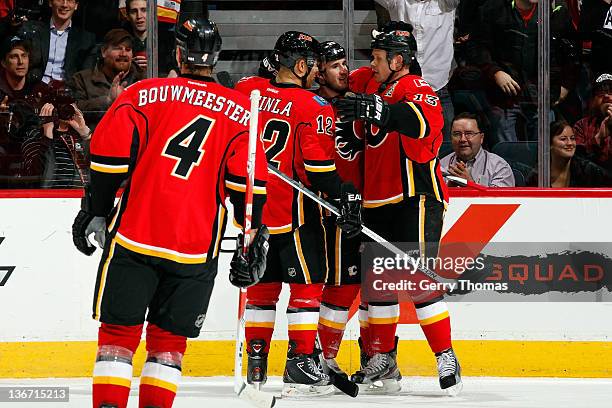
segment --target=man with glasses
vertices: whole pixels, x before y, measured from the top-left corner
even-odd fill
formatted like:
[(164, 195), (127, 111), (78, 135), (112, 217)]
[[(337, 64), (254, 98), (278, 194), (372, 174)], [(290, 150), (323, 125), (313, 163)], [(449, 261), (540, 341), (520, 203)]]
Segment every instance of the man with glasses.
[(593, 95), (591, 100), (590, 111), (588, 115), (577, 122), (574, 126), (577, 148), (577, 154), (609, 170), (612, 169), (612, 162), (610, 152), (610, 135), (612, 135), (612, 74), (606, 73), (599, 76), (593, 83)]
[(482, 148), (484, 137), (477, 115), (470, 113), (461, 113), (453, 119), (451, 127), (451, 141), (454, 152), (441, 159), (440, 163), (444, 174), (463, 178), (478, 184), (489, 187), (515, 187), (515, 180), (511, 167), (503, 158)]

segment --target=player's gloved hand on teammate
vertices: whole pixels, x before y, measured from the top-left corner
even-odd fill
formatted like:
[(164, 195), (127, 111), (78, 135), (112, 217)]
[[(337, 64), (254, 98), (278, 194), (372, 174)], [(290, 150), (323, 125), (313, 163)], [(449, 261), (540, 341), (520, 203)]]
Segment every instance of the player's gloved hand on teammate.
[(338, 114), (342, 121), (347, 121), (362, 120), (375, 125), (380, 128), (385, 128), (389, 121), (390, 111), (388, 103), (382, 99), (379, 95), (371, 94), (355, 94), (348, 92), (344, 98), (335, 99), (333, 102), (334, 106), (337, 108)]
[(337, 217), (336, 222), (339, 227), (346, 233), (349, 238), (355, 237), (361, 232), (362, 226), (361, 212), (362, 202), (361, 196), (352, 183), (348, 182), (341, 185), (340, 208), (340, 216)]
[(84, 210), (80, 210), (73, 223), (72, 230), (73, 241), (78, 250), (84, 254), (89, 256), (95, 252), (96, 248), (89, 240), (88, 236), (94, 232), (94, 238), (100, 248), (104, 247), (106, 236), (106, 217), (96, 216)]
[(269, 246), (268, 241), (270, 235), (266, 225), (261, 225), (257, 232), (248, 249), (246, 257), (242, 254), (243, 238), (243, 234), (238, 235), (237, 246), (230, 264), (230, 268), (229, 279), (232, 285), (242, 288), (246, 288), (258, 283), (262, 278), (265, 272), (267, 255)]

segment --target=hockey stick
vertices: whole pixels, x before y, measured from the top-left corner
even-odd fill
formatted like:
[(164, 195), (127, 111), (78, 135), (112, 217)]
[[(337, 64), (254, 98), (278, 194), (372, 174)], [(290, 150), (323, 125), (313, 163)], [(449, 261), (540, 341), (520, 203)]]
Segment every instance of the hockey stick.
[[(331, 384), (335, 386), (339, 390), (344, 393), (354, 398), (359, 394), (359, 388), (357, 384), (349, 380), (347, 375), (346, 377), (338, 373), (332, 369), (328, 367), (328, 375), (329, 375)], [(323, 355), (321, 341), (318, 333), (315, 342), (315, 347), (322, 350), (319, 356), (321, 365), (325, 367), (327, 364)]]
[[(309, 198), (317, 203), (337, 216), (341, 215), (339, 210), (327, 201), (323, 199), (313, 192), (308, 189), (302, 184), (289, 177), (272, 165), (268, 164), (268, 169), (269, 173), (272, 173), (291, 186), (301, 192)], [(415, 261), (404, 251), (403, 251), (364, 225), (362, 225), (362, 232), (384, 247), (391, 252), (402, 257), (407, 256), (411, 261)], [(412, 263), (418, 266), (418, 270), (436, 282), (445, 283), (453, 282), (454, 280), (441, 277), (435, 272), (418, 262)]]
[(452, 182), (462, 187), (469, 187), (476, 190), (481, 191), (485, 191), (487, 187), (485, 187), (467, 179), (455, 176), (450, 175), (450, 173), (442, 173), (443, 175), (447, 180)]
[[(261, 408), (270, 408), (274, 406), (276, 399), (274, 395), (259, 390), (249, 386), (245, 383), (242, 377), (242, 361), (245, 339), (245, 321), (244, 314), (246, 302), (246, 290), (241, 288), (239, 293), (238, 316), (236, 335), (236, 342), (234, 376), (234, 390), (238, 397), (249, 402), (255, 406)], [(245, 209), (243, 235), (243, 243), (242, 252), (246, 257), (251, 240), (252, 215), (253, 207), (253, 191), (255, 175), (255, 168), (256, 150), (258, 135), (258, 123), (260, 92), (257, 90), (252, 90), (250, 97), (251, 102), (250, 111), (250, 120), (247, 163), (247, 176), (245, 194)]]

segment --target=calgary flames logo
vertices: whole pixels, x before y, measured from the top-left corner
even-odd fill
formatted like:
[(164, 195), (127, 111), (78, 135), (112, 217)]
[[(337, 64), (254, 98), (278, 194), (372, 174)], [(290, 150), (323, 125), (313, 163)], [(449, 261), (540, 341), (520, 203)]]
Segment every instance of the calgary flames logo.
[(364, 143), (362, 139), (357, 136), (357, 132), (354, 127), (357, 122), (336, 122), (336, 129), (335, 146), (339, 156), (344, 160), (349, 161), (354, 161), (364, 149)]

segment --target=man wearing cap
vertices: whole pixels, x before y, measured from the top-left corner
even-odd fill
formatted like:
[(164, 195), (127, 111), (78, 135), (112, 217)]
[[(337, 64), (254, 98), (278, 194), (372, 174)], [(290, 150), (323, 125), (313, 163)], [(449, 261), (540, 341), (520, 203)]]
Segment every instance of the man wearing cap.
[(577, 148), (577, 154), (584, 157), (609, 170), (612, 168), (612, 158), (610, 153), (611, 147), (610, 139), (612, 135), (612, 74), (606, 73), (596, 78), (593, 84), (590, 111), (588, 115), (577, 122), (574, 126)]
[(101, 58), (95, 67), (77, 72), (73, 77), (71, 84), (74, 90), (78, 107), (84, 111), (100, 111), (100, 117), (127, 86), (139, 80), (144, 78), (144, 71), (138, 70), (133, 61), (133, 54), (132, 50), (133, 38), (125, 29), (113, 29), (104, 36), (104, 43), (101, 50)]
[(36, 88), (43, 86), (40, 82), (27, 80), (27, 74), (29, 70), (29, 59), (31, 48), (28, 42), (18, 36), (14, 36), (5, 39), (2, 43), (0, 53), (2, 69), (2, 73), (0, 76), (0, 97), (1, 105), (7, 107), (8, 103), (17, 100), (25, 99), (27, 95), (32, 95)]

